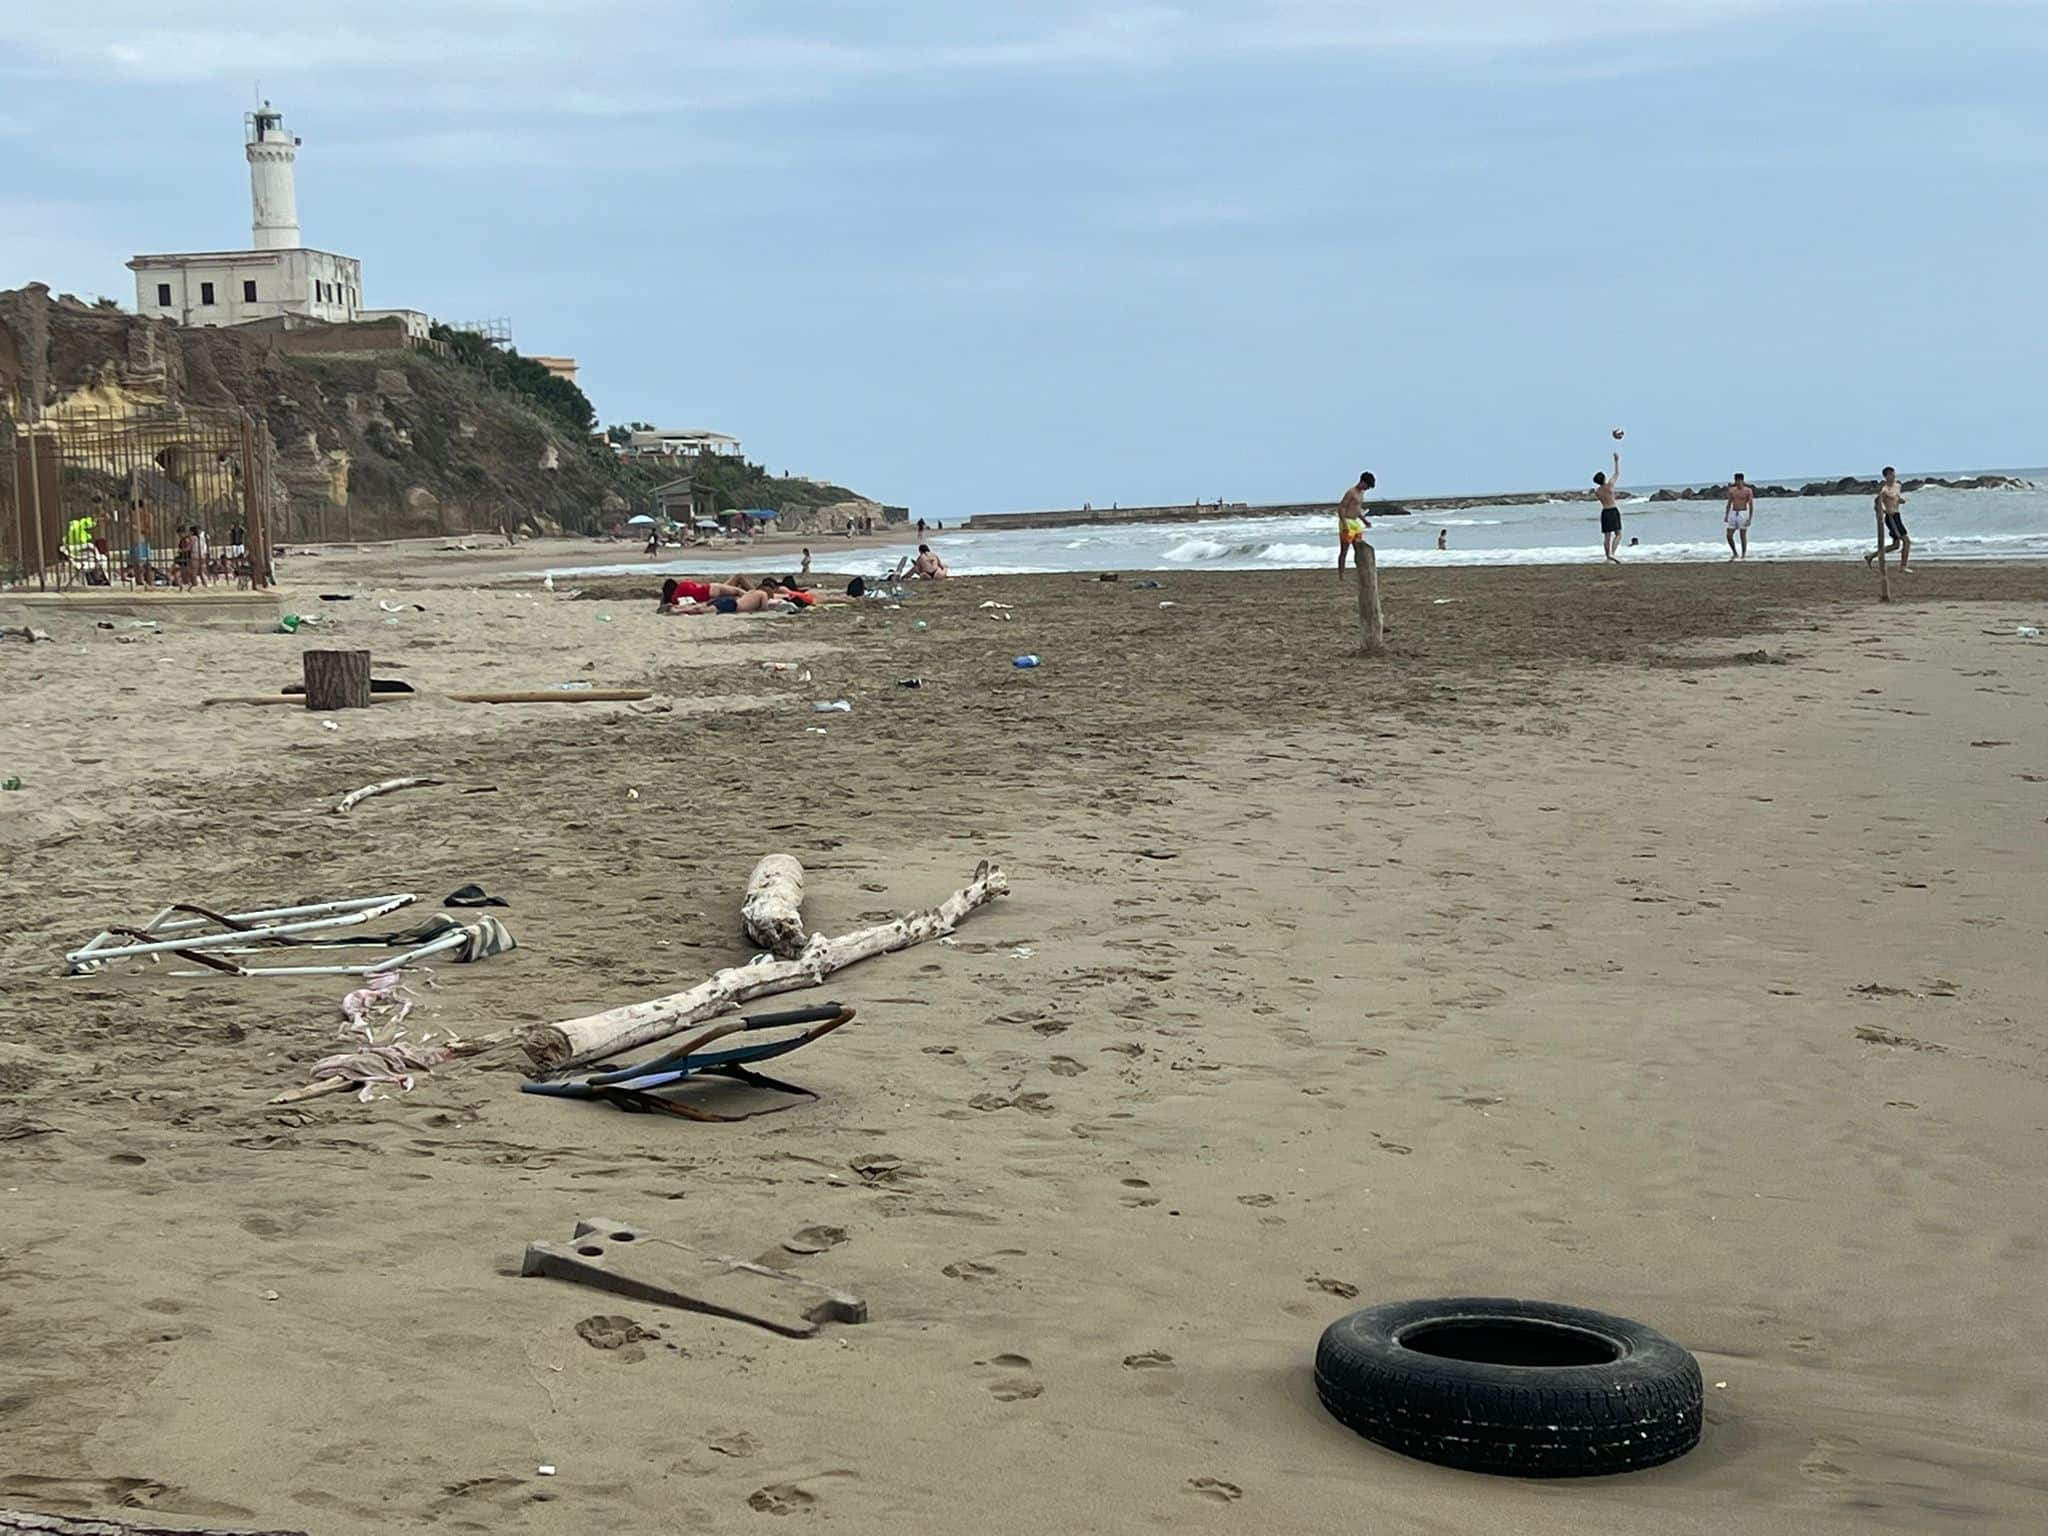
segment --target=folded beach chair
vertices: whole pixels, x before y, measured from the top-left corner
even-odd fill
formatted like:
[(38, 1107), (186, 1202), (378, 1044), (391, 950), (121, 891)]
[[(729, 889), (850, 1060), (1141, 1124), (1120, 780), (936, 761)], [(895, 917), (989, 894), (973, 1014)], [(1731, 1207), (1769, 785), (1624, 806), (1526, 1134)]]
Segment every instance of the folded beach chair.
[[(531, 1081), (521, 1084), (521, 1092), (550, 1097), (603, 1101), (634, 1113), (663, 1113), (704, 1122), (731, 1123), (794, 1107), (790, 1102), (737, 1114), (721, 1113), (672, 1095), (697, 1080), (713, 1078), (787, 1095), (794, 1099), (817, 1099), (814, 1091), (748, 1070), (754, 1064), (793, 1052), (853, 1020), (856, 1011), (837, 1002), (813, 1007), (731, 1019), (716, 1024), (663, 1055), (637, 1065), (605, 1071), (572, 1081)], [(794, 1036), (719, 1050), (705, 1050), (710, 1044), (736, 1033), (804, 1026), (810, 1026)]]

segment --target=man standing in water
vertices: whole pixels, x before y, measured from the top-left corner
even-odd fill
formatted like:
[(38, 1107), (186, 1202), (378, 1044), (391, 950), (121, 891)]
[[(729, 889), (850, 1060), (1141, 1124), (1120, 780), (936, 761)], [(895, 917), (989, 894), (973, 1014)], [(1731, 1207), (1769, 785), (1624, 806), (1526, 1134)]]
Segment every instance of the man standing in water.
[[(1754, 489), (1747, 484), (1743, 472), (1737, 472), (1729, 489), (1725, 514), (1726, 536), (1731, 553), (1729, 559), (1747, 558), (1747, 533), (1753, 517)], [(1741, 541), (1738, 555), (1738, 535)]]
[[(1897, 551), (1899, 555), (1899, 569), (1902, 574), (1907, 572), (1910, 555), (1911, 540), (1903, 521), (1901, 509), (1906, 498), (1894, 467), (1886, 466), (1874, 502), (1874, 510), (1877, 516), (1879, 548), (1864, 557), (1867, 565), (1882, 554)], [(1887, 536), (1893, 541), (1886, 545)]]
[(1347, 557), (1356, 545), (1364, 544), (1364, 531), (1372, 526), (1364, 514), (1365, 497), (1376, 485), (1376, 477), (1368, 471), (1361, 473), (1357, 482), (1344, 493), (1337, 510), (1339, 541), (1337, 572), (1341, 580)]
[(1593, 482), (1601, 510), (1600, 519), (1604, 556), (1609, 563), (1619, 563), (1615, 553), (1622, 530), (1622, 520), (1616, 499), (1619, 473), (1619, 454), (1617, 449), (1612, 458), (1613, 474), (1595, 473)]

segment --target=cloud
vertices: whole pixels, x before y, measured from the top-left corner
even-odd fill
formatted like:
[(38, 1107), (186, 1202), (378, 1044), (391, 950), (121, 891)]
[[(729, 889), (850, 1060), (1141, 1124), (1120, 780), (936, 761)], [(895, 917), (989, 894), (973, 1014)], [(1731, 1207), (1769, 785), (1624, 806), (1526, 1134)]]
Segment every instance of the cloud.
[(317, 13), (257, 0), (216, 0), (200, 25), (166, 25), (161, 0), (104, 0), (72, 12), (25, 4), (0, 17), (0, 40), (45, 67), (79, 77), (191, 83), (361, 76), (431, 110), (451, 59), (471, 87), (519, 88), (588, 115), (628, 116), (799, 100), (909, 82), (945, 85), (987, 76), (1027, 73), (1157, 71), (1263, 55), (1379, 55), (1444, 59), (1678, 38), (1768, 15), (1841, 12), (1855, 0), (1270, 0), (1181, 0), (1176, 5), (1137, 0), (1029, 0), (996, 8), (901, 0), (786, 0), (769, 26), (739, 0), (357, 0), (342, 23), (299, 19)]

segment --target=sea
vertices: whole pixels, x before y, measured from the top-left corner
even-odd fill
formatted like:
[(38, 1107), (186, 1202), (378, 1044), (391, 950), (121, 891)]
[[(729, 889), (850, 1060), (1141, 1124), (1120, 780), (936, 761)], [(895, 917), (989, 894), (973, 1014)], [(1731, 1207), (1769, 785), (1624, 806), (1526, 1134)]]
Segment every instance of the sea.
[[(1335, 566), (1334, 511), (1308, 516), (934, 534), (930, 540), (954, 574), (963, 576), (1106, 571), (1275, 570)], [(1589, 499), (1562, 499), (1538, 505), (1480, 506), (1375, 519), (1371, 539), (1382, 567), (1596, 564), (1602, 557), (1597, 506)], [(2048, 468), (1999, 472), (2028, 482), (2022, 490), (1922, 490), (1910, 495), (1904, 510), (1916, 560), (2048, 560)], [(1856, 557), (1874, 546), (1874, 519), (1868, 495), (1759, 499), (1749, 538), (1750, 560), (1823, 560)], [(1722, 501), (1653, 502), (1641, 492), (1624, 500), (1621, 556), (1625, 561), (1710, 562), (1727, 560)], [(765, 550), (714, 555), (700, 552), (678, 561), (565, 567), (555, 574), (662, 574), (754, 569), (763, 565)], [(842, 554), (823, 536), (812, 545), (818, 569), (885, 572), (916, 549), (916, 539)], [(775, 554), (787, 564), (788, 544), (778, 544)]]

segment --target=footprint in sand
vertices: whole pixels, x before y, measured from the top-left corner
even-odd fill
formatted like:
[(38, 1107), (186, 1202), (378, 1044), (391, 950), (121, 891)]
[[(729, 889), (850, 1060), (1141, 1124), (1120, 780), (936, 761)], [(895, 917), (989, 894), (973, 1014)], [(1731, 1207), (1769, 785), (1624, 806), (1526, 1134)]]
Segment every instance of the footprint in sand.
[(816, 1496), (794, 1484), (786, 1483), (766, 1486), (757, 1490), (749, 1496), (747, 1502), (750, 1508), (762, 1513), (780, 1516), (785, 1516), (809, 1511), (818, 1503)]
[(1343, 1299), (1355, 1299), (1359, 1294), (1359, 1288), (1353, 1284), (1322, 1276), (1310, 1276), (1307, 1283), (1320, 1290)]
[(1249, 1207), (1260, 1208), (1271, 1207), (1277, 1203), (1277, 1197), (1267, 1193), (1243, 1194), (1237, 1197), (1237, 1202)]
[(1048, 1063), (1049, 1070), (1055, 1075), (1066, 1077), (1078, 1076), (1087, 1070), (1086, 1066), (1070, 1057), (1064, 1056), (1054, 1056)]
[(812, 1225), (799, 1230), (783, 1241), (781, 1246), (792, 1254), (811, 1255), (821, 1253), (847, 1241), (848, 1233), (844, 1228), (827, 1225)]
[(741, 1429), (713, 1431), (713, 1436), (706, 1443), (709, 1450), (721, 1455), (738, 1459), (750, 1458), (759, 1452), (760, 1445), (757, 1439), (748, 1431)]
[(1212, 1477), (1197, 1477), (1188, 1480), (1186, 1486), (1191, 1492), (1214, 1502), (1226, 1504), (1235, 1502), (1243, 1496), (1243, 1491), (1238, 1485)]
[(1160, 1198), (1150, 1193), (1151, 1187), (1148, 1181), (1141, 1178), (1127, 1177), (1120, 1181), (1125, 1190), (1121, 1198), (1124, 1205), (1134, 1208), (1148, 1208), (1160, 1204)]
[(823, 1505), (823, 1497), (815, 1485), (828, 1480), (853, 1480), (856, 1474), (846, 1469), (832, 1469), (797, 1480), (768, 1485), (758, 1489), (747, 1498), (748, 1506), (758, 1512), (780, 1516), (812, 1513)]
[(991, 1376), (986, 1384), (990, 1395), (1001, 1403), (1031, 1400), (1043, 1395), (1044, 1387), (1033, 1372), (1031, 1359), (1020, 1354), (1006, 1353), (975, 1363)]
[(1154, 1350), (1125, 1356), (1122, 1363), (1126, 1369), (1142, 1371), (1149, 1370), (1172, 1369), (1175, 1363), (1173, 1357), (1166, 1352)]
[(941, 1272), (947, 1277), (972, 1282), (995, 1278), (999, 1272), (992, 1266), (969, 1260), (961, 1260), (945, 1265)]

